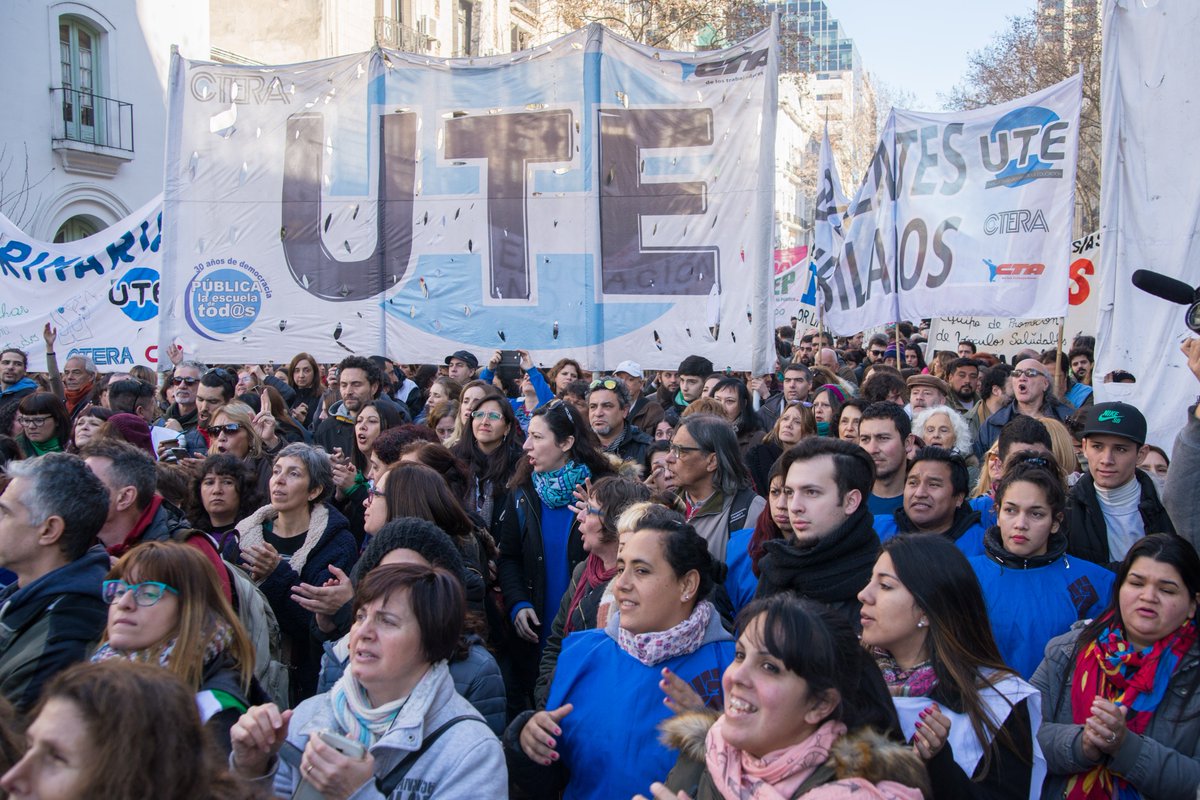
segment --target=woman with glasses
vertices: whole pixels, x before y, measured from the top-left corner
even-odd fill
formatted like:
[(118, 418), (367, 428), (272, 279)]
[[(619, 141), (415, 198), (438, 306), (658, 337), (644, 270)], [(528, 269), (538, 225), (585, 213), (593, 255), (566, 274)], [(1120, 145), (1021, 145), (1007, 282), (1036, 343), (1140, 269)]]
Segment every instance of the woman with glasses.
[(981, 586), (995, 640), (1006, 663), (1028, 680), (1042, 661), (1047, 643), (1054, 637), (1066, 633), (1077, 620), (1094, 618), (1104, 610), (1112, 590), (1113, 572), (1078, 557), (1066, 557), (1067, 537), (1062, 527), (1066, 506), (1066, 492), (1054, 466), (1026, 462), (1014, 464), (995, 492), (998, 521), (984, 536), (984, 555), (969, 559)]
[(272, 457), (285, 443), (276, 435), (274, 420), (268, 412), (256, 414), (249, 406), (235, 401), (220, 407), (213, 413), (209, 426), (202, 431), (209, 443), (208, 455), (230, 455), (242, 459), (256, 476), (258, 494), (265, 497), (269, 492)]
[(567, 798), (627, 798), (667, 774), (675, 758), (659, 741), (657, 725), (669, 715), (660, 684), (666, 670), (701, 693), (700, 701), (715, 708), (721, 705), (720, 675), (734, 658), (733, 642), (708, 598), (721, 566), (715, 565), (704, 540), (678, 513), (653, 508), (642, 517), (639, 528), (628, 537), (617, 557), (613, 588), (617, 609), (604, 628), (575, 632), (564, 639), (543, 710), (525, 712), (515, 718), (504, 736), (515, 783), (535, 797), (556, 796), (563, 789)]
[(543, 708), (564, 638), (572, 632), (606, 627), (607, 615), (600, 612), (601, 599), (615, 574), (619, 543), (617, 523), (622, 513), (633, 504), (649, 501), (650, 490), (638, 481), (622, 477), (610, 476), (586, 485), (576, 511), (582, 545), (588, 556), (574, 570), (555, 617), (540, 663), (535, 699), (538, 708)]
[(218, 551), (223, 551), (228, 541), (237, 537), (236, 525), (260, 507), (261, 501), (256, 489), (256, 478), (243, 460), (230, 454), (208, 456), (192, 479), (189, 521), (193, 527), (210, 535), (217, 544)]
[(496, 391), (494, 386), (484, 381), (476, 379), (471, 381), (464, 385), (458, 399), (459, 412), (455, 422), (454, 432), (449, 440), (443, 440), (447, 446), (453, 448), (461, 439), (465, 430), (471, 426), (472, 419), (471, 414), (478, 403), (491, 391)]
[(764, 497), (768, 496), (769, 483), (768, 474), (783, 452), (806, 437), (816, 435), (816, 421), (811, 410), (799, 402), (783, 409), (771, 430), (764, 436), (762, 442), (748, 449), (745, 454), (746, 461), (755, 491)]
[(23, 431), (17, 438), (26, 457), (30, 458), (53, 452), (62, 452), (67, 445), (71, 431), (70, 419), (64, 402), (54, 395), (46, 392), (35, 392), (22, 398), (17, 407), (17, 422)]
[(1200, 643), (1197, 636), (1197, 611), (1200, 600), (1200, 558), (1189, 542), (1175, 535), (1159, 533), (1146, 536), (1132, 546), (1117, 571), (1114, 590), (1104, 612), (1088, 623), (1051, 640), (1031, 682), (1042, 692), (1044, 719), (1038, 738), (1046, 754), (1049, 771), (1042, 796), (1089, 800), (1105, 798), (1193, 798), (1200, 783)]
[(195, 692), (203, 723), (226, 755), (230, 751), (229, 729), (251, 705), (267, 699), (253, 677), (255, 655), (252, 643), (223, 592), (213, 565), (195, 548), (176, 542), (148, 542), (130, 551), (115, 564), (102, 586), (103, 597), (109, 605), (108, 624), (92, 662), (121, 659), (158, 665), (177, 675)]
[(862, 643), (873, 654), (892, 695), (904, 734), (927, 766), (935, 800), (958, 800), (962, 798), (1006, 798), (1026, 800), (1039, 795), (1046, 765), (1035, 738), (1042, 719), (1041, 694), (1005, 664), (993, 638), (979, 584), (967, 560), (954, 543), (940, 535), (897, 536), (885, 543), (866, 587), (860, 592)]
[(330, 580), (343, 580), (357, 558), (358, 546), (344, 516), (324, 501), (333, 493), (331, 460), (324, 451), (311, 445), (293, 444), (283, 448), (275, 458), (269, 484), (269, 503), (238, 524), (238, 540), (227, 542), (223, 554), (225, 560), (244, 566), (267, 598), (278, 619), (286, 652), (290, 653), (293, 672), (291, 687), (294, 701), (311, 695), (315, 688), (321, 649), (312, 634), (313, 613), (297, 601), (292, 592), (298, 585), (323, 586)]
[(576, 409), (564, 401), (556, 400), (533, 411), (521, 458), (508, 485), (510, 492), (493, 529), (500, 546), (499, 577), (506, 607), (518, 637), (513, 643), (514, 675), (509, 687), (514, 704), (522, 708), (531, 700), (540, 653), (574, 568), (586, 557), (575, 529), (576, 519), (572, 507), (576, 490), (589, 479), (596, 480), (614, 473), (612, 462), (600, 451), (595, 436)]
[(7, 797), (67, 800), (91, 800), (95, 798), (155, 798), (159, 800), (249, 800), (260, 795), (228, 771), (228, 755), (223, 756), (201, 723), (194, 690), (170, 672), (156, 666), (114, 660), (99, 664), (79, 663), (53, 677), (43, 693), (24, 736), (28, 748), (21, 760), (4, 774), (0, 784)]
[(471, 510), (479, 515), (489, 527), (494, 527), (497, 514), (504, 507), (508, 492), (506, 485), (522, 456), (521, 446), (523, 433), (513, 410), (506, 398), (492, 387), (488, 387), (471, 412), (470, 425), (463, 428), (461, 437), (451, 449), (454, 454), (472, 467), (474, 478), (474, 495)]

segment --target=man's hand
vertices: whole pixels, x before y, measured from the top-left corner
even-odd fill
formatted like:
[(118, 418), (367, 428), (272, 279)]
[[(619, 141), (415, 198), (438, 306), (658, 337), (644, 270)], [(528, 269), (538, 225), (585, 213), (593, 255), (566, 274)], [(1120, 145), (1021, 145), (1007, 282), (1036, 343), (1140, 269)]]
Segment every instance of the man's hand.
[(52, 326), (50, 322), (46, 322), (43, 331), (43, 337), (46, 347), (47, 354), (54, 353), (57, 335), (57, 330)]

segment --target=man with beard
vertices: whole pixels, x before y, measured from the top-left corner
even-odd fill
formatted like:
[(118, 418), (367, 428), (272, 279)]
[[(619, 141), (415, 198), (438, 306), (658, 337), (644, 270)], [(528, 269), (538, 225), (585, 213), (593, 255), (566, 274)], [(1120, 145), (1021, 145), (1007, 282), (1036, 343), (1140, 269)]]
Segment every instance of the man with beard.
[(872, 489), (866, 501), (871, 514), (877, 516), (890, 514), (902, 506), (907, 472), (908, 451), (914, 444), (911, 432), (911, 421), (904, 409), (897, 404), (884, 401), (872, 403), (863, 412), (859, 426), (859, 445), (874, 462), (874, 477)]
[(812, 376), (809, 368), (797, 362), (793, 362), (783, 369), (782, 391), (770, 397), (761, 404), (758, 414), (762, 429), (770, 431), (785, 408), (802, 402), (807, 405), (809, 395), (812, 388)]
[(199, 418), (196, 402), (197, 388), (205, 368), (204, 364), (194, 361), (182, 361), (174, 368), (171, 380), (174, 390), (174, 400), (163, 417), (156, 421), (155, 425), (167, 427), (185, 433), (185, 445), (190, 453), (203, 452), (206, 445), (198, 430)]
[(1070, 406), (1058, 400), (1050, 391), (1050, 377), (1044, 365), (1036, 358), (1027, 358), (1018, 362), (1011, 374), (1012, 400), (990, 416), (980, 428), (977, 454), (983, 454), (996, 439), (1000, 430), (1017, 414), (1035, 418), (1048, 417), (1064, 422), (1069, 418), (1073, 410)]
[(949, 363), (947, 382), (951, 390), (948, 404), (966, 418), (973, 412), (979, 401), (980, 369), (979, 362), (971, 358), (959, 358)]
[(653, 442), (651, 437), (627, 421), (630, 407), (630, 399), (628, 390), (622, 381), (612, 376), (595, 380), (590, 385), (587, 398), (590, 425), (600, 442), (605, 452), (615, 454), (624, 461), (632, 461), (637, 464), (642, 464), (647, 449)]
[(29, 394), (36, 392), (38, 388), (37, 383), (26, 376), (27, 364), (27, 356), (24, 351), (14, 348), (8, 348), (0, 352), (0, 403), (17, 400)]
[(338, 364), (338, 382), (341, 400), (332, 407), (328, 417), (321, 422), (314, 435), (314, 441), (332, 455), (338, 449), (347, 459), (352, 453), (357, 415), (366, 404), (379, 396), (381, 381), (379, 369), (370, 359), (351, 355)]

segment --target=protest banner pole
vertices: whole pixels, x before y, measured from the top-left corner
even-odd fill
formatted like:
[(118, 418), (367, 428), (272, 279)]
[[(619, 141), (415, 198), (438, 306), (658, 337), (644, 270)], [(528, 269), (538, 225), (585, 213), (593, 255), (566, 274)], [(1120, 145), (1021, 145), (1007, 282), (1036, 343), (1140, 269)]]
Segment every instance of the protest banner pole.
[(1061, 372), (1061, 364), (1065, 324), (1065, 315), (1060, 321), (1058, 327), (1056, 352), (1054, 366), (1054, 381), (1053, 385), (1057, 390), (1057, 387)]

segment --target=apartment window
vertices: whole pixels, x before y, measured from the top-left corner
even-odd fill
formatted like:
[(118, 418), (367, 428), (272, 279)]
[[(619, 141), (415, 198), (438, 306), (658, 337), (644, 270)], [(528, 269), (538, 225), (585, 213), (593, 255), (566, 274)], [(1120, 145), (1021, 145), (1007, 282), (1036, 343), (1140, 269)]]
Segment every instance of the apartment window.
[(63, 116), (66, 138), (76, 141), (102, 143), (97, 138), (97, 122), (96, 95), (100, 94), (102, 89), (98, 82), (101, 38), (98, 31), (77, 18), (65, 16), (60, 18), (59, 31), (61, 77), (63, 92)]

